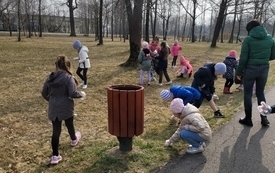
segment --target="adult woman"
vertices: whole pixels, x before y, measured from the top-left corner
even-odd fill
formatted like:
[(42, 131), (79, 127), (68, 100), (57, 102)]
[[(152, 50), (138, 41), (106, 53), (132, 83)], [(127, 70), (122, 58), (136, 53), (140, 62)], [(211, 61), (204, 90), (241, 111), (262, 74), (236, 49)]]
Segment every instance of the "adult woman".
[[(248, 36), (244, 40), (242, 44), (239, 62), (236, 73), (238, 79), (241, 80), (241, 76), (243, 76), (244, 97), (244, 101), (245, 117), (240, 119), (239, 123), (249, 126), (253, 126), (252, 119), (252, 94), (254, 82), (256, 82), (256, 93), (258, 105), (260, 105), (261, 101), (266, 102), (264, 91), (268, 76), (269, 68), (269, 61), (273, 59), (272, 54), (273, 49), (274, 51), (274, 42), (273, 37), (269, 35), (264, 27), (256, 20), (252, 20), (247, 24), (246, 29), (248, 32)], [(264, 116), (261, 115), (261, 124), (264, 126), (268, 125), (269, 123), (268, 119)]]

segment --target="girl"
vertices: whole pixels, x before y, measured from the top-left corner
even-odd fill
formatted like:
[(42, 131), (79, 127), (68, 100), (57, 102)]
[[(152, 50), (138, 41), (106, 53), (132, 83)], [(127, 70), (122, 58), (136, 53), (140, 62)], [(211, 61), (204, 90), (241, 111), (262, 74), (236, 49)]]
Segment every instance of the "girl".
[(163, 73), (165, 77), (167, 82), (166, 84), (172, 84), (172, 81), (171, 81), (169, 76), (167, 72), (168, 60), (167, 61), (169, 53), (168, 51), (170, 50), (168, 50), (166, 42), (162, 42), (160, 46), (161, 46), (161, 51), (160, 49), (159, 57), (158, 55), (155, 59), (159, 60), (158, 64), (159, 74), (159, 84), (157, 85), (162, 86), (162, 83)]
[(180, 123), (178, 128), (172, 136), (167, 140), (166, 141), (164, 145), (166, 146), (170, 146), (174, 143), (178, 141), (180, 139), (187, 141), (190, 145), (186, 152), (190, 154), (194, 154), (199, 153), (204, 151), (205, 143), (205, 142), (210, 140), (212, 136), (212, 132), (210, 127), (206, 120), (204, 118), (196, 107), (190, 104), (189, 103), (185, 106), (182, 99), (178, 98), (174, 98), (176, 99), (173, 99), (170, 105), (170, 109), (174, 116), (180, 119)]
[(223, 75), (223, 79), (224, 77), (226, 80), (224, 86), (223, 93), (226, 94), (232, 94), (234, 93), (230, 92), (230, 89), (234, 82), (234, 69), (236, 69), (238, 65), (238, 61), (236, 60), (237, 54), (238, 53), (234, 50), (230, 50), (228, 55), (223, 62), (226, 66), (226, 71)]
[[(73, 58), (79, 62), (79, 66), (76, 72), (77, 75), (82, 79), (82, 83), (81, 84), (83, 89), (86, 89), (87, 87), (87, 72), (89, 67), (90, 69), (90, 62), (88, 54), (89, 51), (87, 47), (82, 45), (80, 41), (79, 40), (75, 40), (73, 43), (73, 48), (77, 50), (78, 54), (78, 56), (79, 57)], [(83, 71), (83, 74), (80, 73)]]
[(180, 59), (180, 67), (177, 72), (177, 74), (180, 74), (176, 77), (178, 77), (182, 78), (186, 75), (190, 78), (192, 74), (193, 68), (189, 61), (184, 58), (184, 56), (181, 56)]
[(175, 40), (174, 43), (171, 48), (172, 49), (171, 52), (172, 57), (173, 55), (172, 67), (175, 68), (176, 66), (176, 64), (178, 56), (180, 50), (182, 50), (182, 47), (178, 45), (178, 40)]
[(144, 41), (142, 44), (142, 48), (143, 48), (140, 52), (138, 58), (139, 65), (140, 67), (140, 72), (139, 85), (143, 85), (144, 81), (144, 73), (147, 72), (148, 85), (150, 85), (151, 77), (150, 68), (151, 70), (151, 57), (149, 48), (148, 43)]
[(51, 141), (52, 149), (52, 156), (49, 164), (56, 164), (63, 159), (62, 158), (58, 150), (59, 144), (60, 132), (61, 134), (62, 121), (64, 120), (70, 136), (71, 140), (70, 146), (74, 147), (78, 144), (81, 137), (81, 132), (75, 132), (74, 123), (73, 125), (74, 115), (73, 117), (74, 109), (74, 102), (73, 98), (83, 98), (87, 95), (82, 91), (77, 91), (77, 82), (72, 75), (70, 70), (71, 64), (66, 56), (58, 56), (55, 63), (56, 67), (56, 71), (51, 73), (45, 82), (41, 93), (44, 99), (48, 101), (49, 104), (48, 109), (48, 118), (52, 121), (52, 125), (53, 129)]

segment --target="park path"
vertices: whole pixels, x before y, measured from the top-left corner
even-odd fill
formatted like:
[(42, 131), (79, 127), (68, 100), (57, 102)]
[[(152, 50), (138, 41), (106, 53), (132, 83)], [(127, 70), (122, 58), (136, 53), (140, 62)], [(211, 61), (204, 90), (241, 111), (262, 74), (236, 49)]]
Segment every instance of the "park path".
[[(254, 126), (250, 128), (251, 127), (244, 126), (238, 123), (239, 118), (244, 117), (244, 112), (243, 110), (234, 114), (232, 120), (215, 131), (212, 139), (203, 153), (193, 155), (183, 154), (168, 163), (160, 169), (153, 172), (158, 173), (275, 173), (275, 113), (268, 116), (270, 123), (270, 127), (262, 127), (260, 123), (260, 117), (257, 108), (256, 100), (254, 98), (253, 103), (253, 122)], [(275, 86), (266, 92), (266, 99), (268, 104), (275, 104)]]

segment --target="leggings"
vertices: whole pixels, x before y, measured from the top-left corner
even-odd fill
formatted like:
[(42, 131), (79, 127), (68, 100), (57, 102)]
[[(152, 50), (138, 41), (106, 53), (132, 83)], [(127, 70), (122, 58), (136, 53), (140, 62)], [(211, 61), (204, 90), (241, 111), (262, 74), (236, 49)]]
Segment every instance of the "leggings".
[(176, 66), (176, 64), (178, 56), (175, 56), (173, 57), (172, 66)]
[[(81, 68), (79, 66), (76, 72), (76, 73), (82, 80), (83, 82), (84, 80), (84, 85), (87, 85), (87, 74), (88, 68)], [(83, 71), (83, 74), (80, 73)]]
[(226, 79), (226, 81), (224, 87), (228, 87), (229, 88), (233, 85), (234, 81), (233, 79)]
[[(52, 121), (53, 132), (52, 133), (52, 138), (51, 142), (52, 146), (52, 155), (54, 156), (58, 156), (59, 154), (58, 150), (59, 144), (59, 140), (61, 132), (62, 123), (63, 122), (58, 120), (60, 119), (56, 118), (55, 121)], [(71, 140), (76, 140), (75, 131), (73, 121), (74, 117), (73, 116), (65, 120), (65, 124), (68, 130)]]

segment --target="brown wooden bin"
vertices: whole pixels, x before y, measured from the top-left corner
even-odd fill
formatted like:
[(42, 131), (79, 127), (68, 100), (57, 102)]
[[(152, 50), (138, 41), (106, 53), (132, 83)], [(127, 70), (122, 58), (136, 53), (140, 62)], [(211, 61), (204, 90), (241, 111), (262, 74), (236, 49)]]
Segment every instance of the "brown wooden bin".
[(144, 125), (144, 87), (136, 85), (113, 85), (108, 87), (107, 95), (108, 107), (108, 130), (110, 134), (117, 136), (120, 143), (120, 150), (127, 151), (132, 150), (132, 137), (137, 136), (143, 133)]

